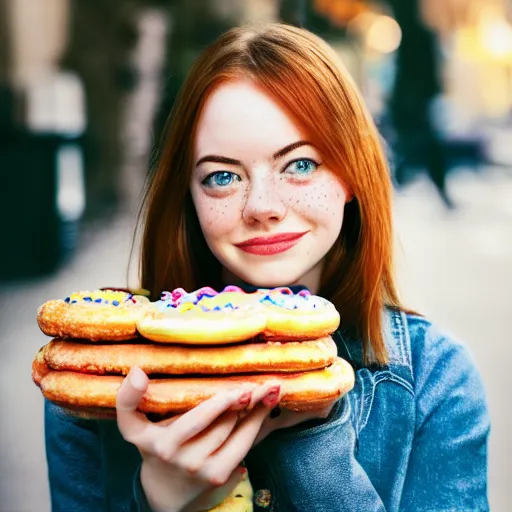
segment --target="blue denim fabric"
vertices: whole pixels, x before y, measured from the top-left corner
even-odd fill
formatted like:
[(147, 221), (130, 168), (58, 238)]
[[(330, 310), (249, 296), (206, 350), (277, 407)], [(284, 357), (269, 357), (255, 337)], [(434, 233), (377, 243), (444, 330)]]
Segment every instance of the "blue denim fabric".
[[(489, 431), (489, 418), (481, 379), (465, 347), (440, 332), (423, 318), (387, 310), (385, 317), (386, 339), (391, 358), (389, 367), (375, 369), (359, 368), (355, 388), (343, 399), (327, 421), (274, 433), (250, 454), (249, 473), (257, 490), (263, 487), (270, 490), (274, 502), (265, 510), (278, 511), (436, 511), (472, 512), (489, 510), (487, 498), (487, 442)], [(360, 343), (338, 336), (340, 349), (360, 362)]]
[[(340, 355), (351, 361), (357, 369), (355, 388), (340, 401), (326, 420), (309, 422), (292, 428), (275, 432), (250, 452), (247, 460), (249, 474), (255, 490), (268, 489), (272, 498), (270, 505), (263, 509), (255, 505), (255, 510), (316, 512), (349, 511), (473, 512), (489, 510), (487, 498), (487, 443), (490, 427), (485, 395), (481, 379), (466, 348), (422, 318), (387, 309), (384, 314), (385, 337), (391, 360), (387, 367), (370, 368), (362, 366), (360, 341), (350, 338), (340, 331), (335, 336)], [(79, 420), (65, 414), (58, 407), (46, 402), (46, 445), (53, 512), (149, 511), (138, 478), (140, 457), (136, 449), (121, 438), (115, 422)]]

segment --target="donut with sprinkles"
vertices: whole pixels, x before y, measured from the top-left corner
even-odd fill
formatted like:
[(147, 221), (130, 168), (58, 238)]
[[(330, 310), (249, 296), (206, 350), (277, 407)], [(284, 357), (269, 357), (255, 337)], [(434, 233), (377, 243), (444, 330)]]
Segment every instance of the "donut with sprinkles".
[(37, 321), (42, 332), (49, 336), (64, 338), (81, 339), (91, 341), (119, 341), (135, 339), (138, 335), (136, 325), (137, 320), (149, 304), (149, 300), (145, 296), (135, 295), (125, 291), (109, 290), (93, 290), (73, 293), (64, 299), (50, 300), (44, 303), (37, 311)]
[(248, 294), (236, 287), (230, 286), (219, 292), (207, 287), (188, 293), (182, 289), (177, 289), (171, 292), (162, 292), (160, 300), (152, 303), (137, 322), (137, 329), (143, 337), (156, 342), (188, 344), (229, 344), (248, 340), (258, 335), (264, 331), (267, 318), (255, 294)]
[(245, 293), (241, 288), (234, 286), (228, 286), (219, 292), (207, 286), (193, 292), (187, 292), (181, 288), (168, 292), (163, 292), (159, 301), (152, 303), (138, 321), (137, 327), (142, 336), (153, 341), (161, 342), (191, 344), (226, 344), (244, 341), (261, 334), (265, 339), (282, 340), (296, 340), (321, 338), (330, 334), (336, 330), (340, 322), (339, 313), (329, 301), (303, 290), (296, 294), (290, 288), (259, 289), (251, 293)]
[(303, 290), (296, 294), (288, 288), (283, 288), (268, 289), (259, 300), (267, 315), (267, 324), (263, 333), (263, 338), (277, 340), (314, 339), (329, 335), (337, 329), (340, 323), (340, 315), (332, 303), (322, 297), (313, 295), (307, 290)]

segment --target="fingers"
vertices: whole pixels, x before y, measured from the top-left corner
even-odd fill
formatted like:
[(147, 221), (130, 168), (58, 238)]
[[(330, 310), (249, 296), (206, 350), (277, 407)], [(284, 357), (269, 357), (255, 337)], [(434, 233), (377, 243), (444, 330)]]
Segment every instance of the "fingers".
[(236, 389), (214, 395), (213, 397), (203, 402), (177, 419), (168, 427), (161, 430), (160, 434), (153, 442), (153, 451), (161, 459), (165, 461), (170, 461), (178, 457), (184, 444), (197, 436), (207, 429), (224, 413), (230, 410), (245, 407), (250, 403), (251, 397), (251, 393), (246, 386), (241, 386)]
[(209, 456), (220, 448), (228, 438), (234, 429), (238, 421), (238, 414), (232, 411), (228, 411), (222, 415), (207, 429), (183, 445), (179, 451), (176, 458), (176, 464), (191, 474), (196, 474), (203, 466), (205, 461)]
[(222, 485), (226, 482), (234, 468), (238, 466), (252, 446), (265, 419), (268, 417), (271, 407), (274, 407), (279, 399), (280, 391), (280, 385), (271, 382), (268, 382), (253, 392), (255, 400), (260, 401), (246, 417), (241, 420), (238, 426), (229, 437), (219, 450), (212, 455), (207, 459), (199, 473), (201, 477), (214, 485)]
[[(117, 393), (116, 402), (119, 428), (124, 438), (138, 447), (142, 454), (156, 456), (155, 460), (194, 475), (199, 479), (216, 486), (224, 486), (232, 477), (232, 473), (250, 449), (271, 409), (277, 405), (280, 395), (280, 384), (272, 381), (259, 385), (252, 384), (241, 386), (234, 390), (218, 394), (202, 403), (187, 413), (156, 424), (152, 423), (137, 409), (149, 383), (148, 377), (139, 368), (133, 367)], [(240, 416), (235, 411), (250, 410), (244, 418), (239, 421)]]
[(201, 478), (213, 485), (224, 485), (234, 467), (240, 464), (243, 459), (251, 448), (265, 418), (269, 414), (269, 409), (262, 404), (258, 404), (240, 423), (238, 427), (220, 449), (214, 454), (207, 459), (202, 468), (198, 474)]
[(126, 378), (124, 380), (116, 395), (116, 406), (118, 427), (125, 440), (140, 447), (147, 437), (148, 430), (152, 428), (152, 423), (141, 413), (136, 410), (149, 384), (149, 380), (145, 373), (138, 367), (132, 367)]
[(181, 445), (194, 437), (210, 426), (221, 414), (231, 409), (240, 409), (247, 406), (251, 403), (252, 391), (255, 387), (254, 385), (243, 385), (236, 389), (223, 393), (218, 393), (211, 398), (203, 402), (190, 411), (184, 414), (174, 422), (172, 430), (172, 437), (175, 442)]
[(262, 401), (265, 406), (271, 408), (275, 406), (278, 402), (280, 397), (280, 385), (278, 381), (268, 381), (261, 385), (257, 388), (253, 390), (252, 395), (252, 399), (248, 408), (249, 410), (253, 408), (256, 404)]

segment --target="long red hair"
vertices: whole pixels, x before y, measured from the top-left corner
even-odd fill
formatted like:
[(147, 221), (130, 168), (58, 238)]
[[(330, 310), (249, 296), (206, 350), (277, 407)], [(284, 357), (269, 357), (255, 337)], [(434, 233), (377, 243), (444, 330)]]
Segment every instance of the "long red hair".
[(388, 358), (382, 330), (381, 319), (383, 306), (400, 307), (393, 276), (392, 187), (388, 168), (378, 132), (353, 82), (332, 48), (321, 39), (306, 30), (281, 24), (271, 24), (258, 28), (236, 28), (225, 33), (204, 52), (191, 69), (168, 120), (156, 169), (149, 180), (140, 216), (143, 232), (140, 268), (141, 286), (151, 291), (153, 299), (157, 299), (161, 291), (182, 287), (190, 291), (202, 286), (223, 287), (220, 265), (206, 245), (192, 202), (189, 187), (193, 165), (194, 143), (197, 123), (208, 94), (223, 81), (249, 77), (275, 99), (304, 130), (330, 168), (335, 170), (355, 197), (346, 205), (343, 228), (338, 239), (326, 258), (319, 294), (333, 302), (339, 311), (344, 325), (354, 330), (363, 342), (363, 355), (366, 363), (386, 364)]

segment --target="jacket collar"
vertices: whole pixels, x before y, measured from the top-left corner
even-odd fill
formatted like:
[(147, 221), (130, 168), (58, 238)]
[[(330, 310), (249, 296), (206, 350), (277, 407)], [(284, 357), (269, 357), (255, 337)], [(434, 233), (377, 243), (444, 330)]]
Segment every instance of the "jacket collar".
[[(263, 290), (271, 289), (273, 288), (259, 287), (244, 283), (238, 285), (244, 292), (248, 293), (252, 293), (258, 290), (264, 289)], [(294, 294), (296, 294), (303, 290), (307, 290), (307, 287), (302, 285), (293, 285), (288, 287)]]

